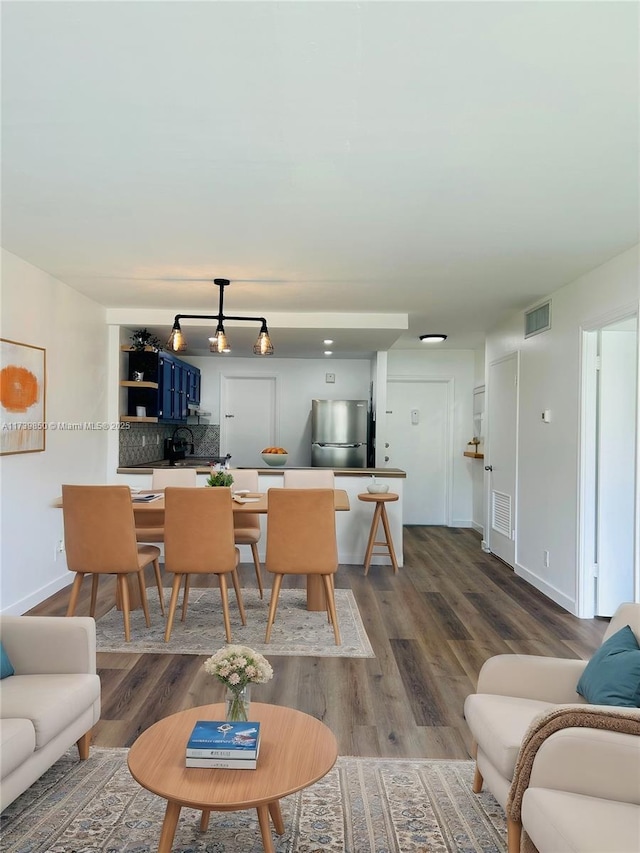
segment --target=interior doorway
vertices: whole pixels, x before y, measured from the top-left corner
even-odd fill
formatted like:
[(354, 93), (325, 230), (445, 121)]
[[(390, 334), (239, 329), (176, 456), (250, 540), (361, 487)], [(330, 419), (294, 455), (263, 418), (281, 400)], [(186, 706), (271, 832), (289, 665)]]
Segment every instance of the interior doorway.
[(386, 424), (388, 440), (386, 454), (390, 466), (406, 470), (407, 476), (403, 488), (403, 524), (430, 525), (451, 525), (451, 445), (453, 387), (451, 380), (433, 380), (418, 378), (389, 378), (387, 383)]
[(518, 427), (518, 385), (519, 357), (516, 352), (491, 363), (489, 367), (488, 386), (488, 438), (485, 450), (485, 470), (487, 474), (487, 490), (489, 499), (486, 506), (486, 515), (484, 548), (514, 568), (516, 557), (517, 433)]
[(278, 427), (277, 418), (277, 380), (276, 376), (254, 375), (222, 375), (220, 389), (220, 455), (231, 454), (231, 467), (264, 467), (260, 454), (263, 448), (277, 444)]
[(583, 333), (583, 391), (581, 445), (581, 544), (579, 566), (580, 576), (578, 609), (581, 616), (611, 616), (621, 602), (637, 600), (637, 580), (634, 569), (637, 531), (636, 482), (637, 401), (638, 317), (634, 314)]

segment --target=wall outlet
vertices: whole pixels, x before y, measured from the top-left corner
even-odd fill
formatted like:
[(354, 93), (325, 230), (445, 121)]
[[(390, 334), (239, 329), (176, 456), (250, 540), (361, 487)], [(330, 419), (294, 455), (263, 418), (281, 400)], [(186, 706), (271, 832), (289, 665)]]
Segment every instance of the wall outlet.
[(550, 564), (549, 559), (549, 551), (544, 549), (543, 554), (544, 566), (548, 568)]
[(325, 376), (325, 382), (328, 383), (335, 383), (335, 374), (333, 373), (326, 373)]
[(54, 546), (54, 561), (57, 561), (59, 554), (64, 553), (65, 548), (63, 538)]

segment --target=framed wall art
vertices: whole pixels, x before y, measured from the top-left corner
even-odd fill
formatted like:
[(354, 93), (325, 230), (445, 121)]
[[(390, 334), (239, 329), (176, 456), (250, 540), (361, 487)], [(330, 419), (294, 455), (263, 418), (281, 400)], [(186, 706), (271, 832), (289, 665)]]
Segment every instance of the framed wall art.
[(46, 368), (46, 349), (5, 339), (0, 339), (0, 455), (45, 451), (46, 424), (45, 419)]

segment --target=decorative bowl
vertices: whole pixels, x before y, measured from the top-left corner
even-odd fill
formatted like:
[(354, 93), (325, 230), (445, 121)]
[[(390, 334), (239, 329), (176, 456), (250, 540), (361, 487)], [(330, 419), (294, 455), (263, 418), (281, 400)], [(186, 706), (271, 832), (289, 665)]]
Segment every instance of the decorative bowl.
[(388, 492), (389, 488), (387, 484), (378, 483), (374, 483), (367, 486), (367, 491), (372, 494), (383, 494)]
[(288, 454), (262, 453), (261, 456), (264, 462), (268, 465), (273, 467), (284, 466), (288, 458)]

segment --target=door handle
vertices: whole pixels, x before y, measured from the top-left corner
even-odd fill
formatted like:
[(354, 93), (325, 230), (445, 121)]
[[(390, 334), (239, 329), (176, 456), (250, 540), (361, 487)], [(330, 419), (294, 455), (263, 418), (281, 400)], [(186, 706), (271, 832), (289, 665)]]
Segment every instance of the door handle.
[(234, 415), (232, 414), (225, 414), (225, 418), (234, 418)]
[(484, 465), (484, 470), (489, 472), (493, 471), (493, 466), (491, 465), (486, 465), (485, 467)]

